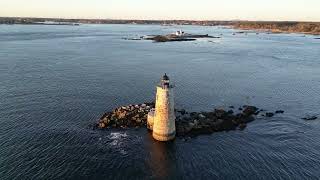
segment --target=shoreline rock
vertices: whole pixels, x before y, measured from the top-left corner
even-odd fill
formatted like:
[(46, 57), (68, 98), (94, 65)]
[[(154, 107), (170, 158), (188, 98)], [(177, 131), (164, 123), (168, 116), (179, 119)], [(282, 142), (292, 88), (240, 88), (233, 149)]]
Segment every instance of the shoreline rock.
[(279, 114), (283, 114), (285, 112), (282, 110), (278, 110), (274, 113)]
[(185, 113), (188, 115), (177, 116), (176, 120), (176, 124), (177, 136), (194, 136), (204, 134), (210, 134), (216, 132), (224, 131), (237, 130), (237, 129), (242, 130), (246, 128), (247, 124), (255, 120), (254, 115), (259, 109), (253, 106), (248, 106), (240, 113), (236, 114), (232, 111), (227, 111), (223, 109), (215, 109), (210, 112), (197, 112)]
[(316, 116), (307, 116), (303, 118), (300, 118), (307, 121), (315, 120), (319, 118)]
[[(255, 120), (255, 116), (262, 112), (257, 107), (253, 106), (249, 106), (245, 105), (240, 112), (235, 114), (233, 110), (215, 109), (211, 111), (205, 112), (188, 112), (183, 109), (175, 109), (176, 119), (176, 134), (178, 137), (191, 136), (195, 136), (203, 134), (210, 134), (216, 132), (235, 130), (242, 130), (246, 128), (247, 124)], [(154, 103), (146, 103), (142, 104), (123, 106), (117, 108), (110, 112), (105, 113), (100, 119), (97, 124), (98, 129), (115, 128), (128, 128), (147, 127), (147, 118), (148, 114), (155, 105)]]
[(274, 115), (275, 114), (271, 112), (267, 112), (266, 115), (266, 117), (273, 117)]

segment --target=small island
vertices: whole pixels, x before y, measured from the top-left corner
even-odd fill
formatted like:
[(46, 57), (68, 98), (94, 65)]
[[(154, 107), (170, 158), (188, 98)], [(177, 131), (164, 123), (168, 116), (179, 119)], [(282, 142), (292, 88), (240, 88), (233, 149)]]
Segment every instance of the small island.
[[(210, 134), (216, 132), (234, 130), (242, 130), (246, 128), (247, 124), (255, 120), (255, 118), (259, 113), (263, 111), (254, 106), (244, 105), (238, 109), (243, 109), (238, 113), (234, 113), (231, 107), (229, 111), (222, 109), (215, 109), (211, 111), (205, 112), (189, 112), (183, 109), (175, 109), (176, 135), (179, 137), (201, 135), (202, 134)], [(101, 129), (116, 128), (138, 128), (143, 127), (147, 128), (148, 126), (147, 122), (148, 114), (155, 107), (155, 103), (145, 103), (141, 104), (124, 106), (119, 107), (110, 112), (105, 113), (99, 120), (96, 126)], [(262, 115), (270, 118), (275, 114), (269, 112)], [(282, 112), (276, 112), (279, 113), (284, 113)]]
[(180, 30), (170, 34), (164, 35), (148, 35), (142, 36), (139, 38), (125, 38), (123, 39), (130, 40), (151, 40), (155, 42), (168, 42), (185, 41), (194, 41), (200, 38), (220, 38), (222, 37), (212, 36), (211, 36), (207, 34), (193, 34), (185, 33), (184, 31)]
[(152, 131), (154, 139), (161, 141), (168, 141), (173, 140), (175, 136), (182, 137), (188, 136), (189, 137), (204, 134), (210, 134), (215, 132), (235, 130), (242, 130), (246, 128), (247, 124), (255, 120), (257, 115), (262, 112), (266, 112), (261, 115), (267, 117), (272, 117), (276, 114), (281, 114), (285, 112), (281, 110), (274, 112), (267, 112), (254, 106), (245, 105), (236, 109), (232, 106), (230, 106), (228, 111), (220, 108), (211, 111), (195, 112), (188, 112), (183, 109), (175, 109), (174, 105), (173, 88), (175, 87), (170, 84), (169, 77), (165, 74), (157, 88), (156, 102), (125, 106), (119, 107), (110, 112), (105, 113), (98, 121), (97, 126), (99, 129), (118, 128), (137, 128), (144, 127)]

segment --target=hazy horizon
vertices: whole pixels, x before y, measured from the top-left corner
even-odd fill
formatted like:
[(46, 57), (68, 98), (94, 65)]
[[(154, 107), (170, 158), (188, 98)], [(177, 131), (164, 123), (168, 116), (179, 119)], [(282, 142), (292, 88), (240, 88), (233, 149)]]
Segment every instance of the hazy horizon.
[(102, 0), (93, 0), (89, 1), (81, 0), (71, 0), (67, 1), (59, 0), (31, 0), (27, 1), (23, 0), (3, 0), (2, 5), (0, 7), (0, 17), (26, 17), (49, 18), (57, 18), (92, 19), (116, 19), (139, 20), (228, 20), (268, 21), (320, 21), (320, 13), (318, 13), (318, 7), (320, 7), (320, 2), (315, 0), (282, 0), (281, 2), (274, 0), (245, 0), (241, 1), (231, 0), (220, 1), (214, 0), (201, 0), (197, 2), (189, 0), (178, 0), (174, 1), (164, 0), (158, 2), (147, 0), (137, 0), (133, 2), (129, 0), (111, 0), (107, 2)]
[(261, 20), (256, 20), (238, 19), (137, 19), (113, 18), (84, 18), (58, 17), (51, 17), (33, 16), (0, 16), (0, 18), (27, 18), (46, 19), (66, 19), (64, 20), (73, 19), (77, 19), (82, 20), (80, 19), (87, 20), (102, 20), (129, 21), (172, 21), (239, 21), (258, 22), (312, 22), (319, 23), (320, 21), (304, 20)]

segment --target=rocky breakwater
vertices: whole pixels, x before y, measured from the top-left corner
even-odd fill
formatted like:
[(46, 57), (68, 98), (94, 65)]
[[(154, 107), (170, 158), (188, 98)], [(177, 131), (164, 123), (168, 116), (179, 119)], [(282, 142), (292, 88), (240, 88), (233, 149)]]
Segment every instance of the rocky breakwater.
[(145, 104), (131, 105), (119, 107), (110, 112), (105, 113), (100, 119), (98, 123), (98, 127), (101, 128), (107, 128), (111, 127), (118, 128), (137, 127), (146, 126), (147, 120), (147, 116), (151, 109), (154, 108), (155, 104), (153, 103), (143, 103)]
[[(260, 110), (256, 107), (246, 105), (239, 108), (235, 114), (234, 109), (231, 105), (230, 110), (227, 111), (223, 109), (214, 109), (213, 111), (205, 112), (188, 112), (185, 110), (175, 110), (176, 118), (176, 130), (177, 136), (183, 137), (184, 136), (194, 136), (202, 134), (210, 134), (215, 132), (235, 130), (242, 130), (247, 127), (247, 123), (254, 121), (256, 116), (265, 110)], [(145, 104), (131, 105), (119, 107), (110, 112), (105, 113), (100, 119), (97, 124), (97, 127), (101, 129), (110, 128), (119, 128), (142, 127), (147, 127), (147, 117), (149, 112), (154, 108), (155, 104), (153, 103), (143, 103)], [(260, 116), (269, 117), (273, 117), (267, 115), (271, 112), (265, 112)], [(275, 114), (283, 113), (283, 111), (277, 111)]]
[(246, 124), (255, 120), (255, 115), (259, 115), (260, 111), (257, 107), (253, 106), (242, 106), (244, 107), (242, 111), (236, 114), (231, 110), (227, 111), (223, 109), (215, 109), (210, 112), (191, 112), (191, 113), (184, 111), (186, 110), (178, 111), (181, 114), (177, 116), (176, 124), (177, 130), (177, 136), (192, 136), (202, 134), (210, 134), (215, 132), (224, 131), (234, 130), (238, 129), (241, 130), (243, 129), (248, 125)]

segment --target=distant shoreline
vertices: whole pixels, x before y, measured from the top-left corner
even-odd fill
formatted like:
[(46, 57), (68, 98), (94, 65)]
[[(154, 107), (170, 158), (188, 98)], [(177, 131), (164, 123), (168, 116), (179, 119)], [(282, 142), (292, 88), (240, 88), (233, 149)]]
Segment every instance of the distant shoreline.
[(236, 29), (242, 31), (256, 31), (258, 33), (262, 33), (279, 34), (289, 34), (294, 33), (298, 34), (311, 35), (316, 35), (316, 36), (320, 35), (320, 33), (305, 32), (295, 31), (285, 31), (279, 30), (265, 29), (245, 28), (232, 27), (234, 28), (232, 29)]
[(296, 33), (305, 34), (316, 35), (320, 35), (320, 23), (299, 22), (239, 22), (232, 26), (236, 29), (247, 30), (251, 30), (267, 32), (272, 33)]
[[(6, 24), (11, 25), (15, 24), (26, 25), (60, 25), (83, 24), (125, 24), (148, 25), (161, 25), (165, 26), (182, 25), (212, 26), (229, 26), (235, 29), (260, 31), (272, 33), (295, 33), (315, 35), (320, 35), (320, 22), (309, 22), (287, 21), (207, 21), (185, 20), (123, 20), (101, 19), (70, 19), (48, 18), (31, 18), (9, 17), (0, 17), (0, 24)], [(46, 20), (47, 21), (55, 22), (57, 24), (45, 24)]]

